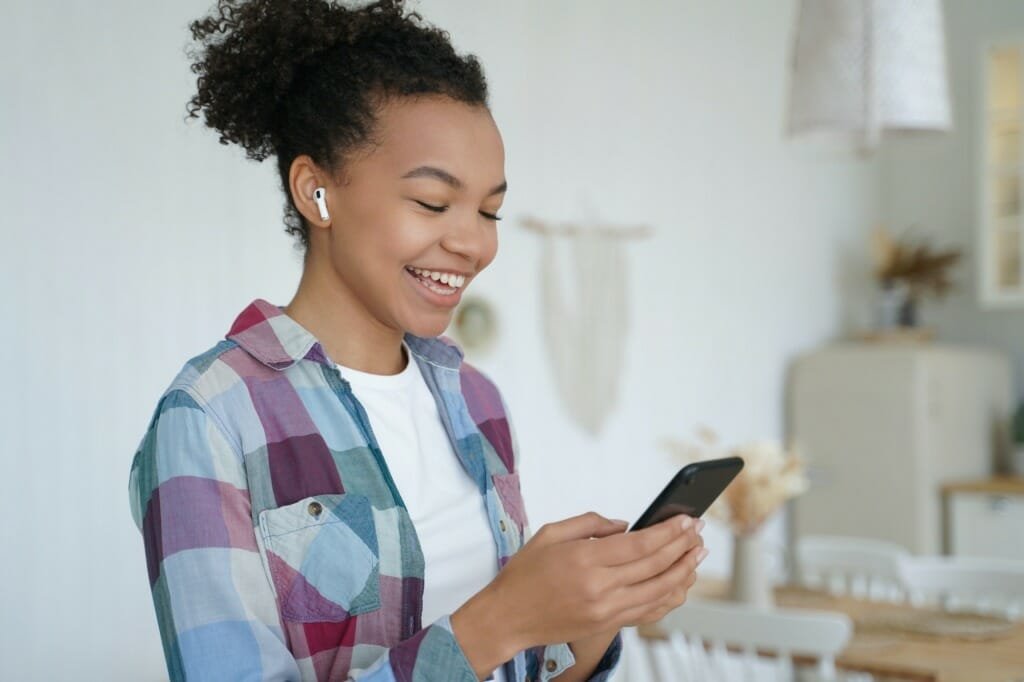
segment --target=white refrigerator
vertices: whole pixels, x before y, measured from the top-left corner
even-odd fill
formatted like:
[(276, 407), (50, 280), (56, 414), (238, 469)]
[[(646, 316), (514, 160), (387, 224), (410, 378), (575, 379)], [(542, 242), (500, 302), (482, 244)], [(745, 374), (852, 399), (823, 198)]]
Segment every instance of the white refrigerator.
[(897, 542), (916, 554), (942, 552), (941, 486), (945, 482), (989, 476), (1000, 469), (1009, 452), (1010, 422), (1014, 404), (1012, 366), (1006, 355), (984, 349), (942, 345), (898, 345), (851, 343), (831, 346), (799, 357), (792, 365), (788, 382), (787, 434), (808, 462), (812, 488), (790, 506), (790, 535), (819, 534), (852, 535)]

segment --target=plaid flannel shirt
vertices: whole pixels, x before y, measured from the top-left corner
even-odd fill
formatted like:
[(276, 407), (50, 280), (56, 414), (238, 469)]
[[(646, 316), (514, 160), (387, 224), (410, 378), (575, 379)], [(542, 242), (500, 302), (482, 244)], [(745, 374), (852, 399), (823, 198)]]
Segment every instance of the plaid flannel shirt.
[[(150, 585), (171, 680), (285, 680), (448, 681), (477, 679), (452, 632), (449, 613), (424, 626), (421, 621), (425, 563), (417, 535), (363, 410), (343, 376), (312, 334), (276, 306), (257, 298), (240, 313), (223, 341), (187, 362), (160, 398), (132, 462), (129, 487), (133, 516), (143, 535)], [(404, 337), (435, 399), (454, 452), (482, 495), (501, 568), (531, 534), (519, 487), (515, 437), (497, 387), (462, 359), (462, 352), (445, 338)], [(556, 643), (519, 652), (502, 667), (509, 681), (548, 680), (576, 663), (567, 643)], [(617, 633), (590, 680), (606, 680), (619, 661), (623, 641)]]

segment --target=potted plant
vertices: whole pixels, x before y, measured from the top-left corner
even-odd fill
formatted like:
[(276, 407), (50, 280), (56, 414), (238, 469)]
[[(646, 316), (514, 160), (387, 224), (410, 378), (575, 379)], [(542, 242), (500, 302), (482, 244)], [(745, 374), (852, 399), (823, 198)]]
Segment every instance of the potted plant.
[(872, 251), (874, 266), (874, 275), (881, 289), (881, 297), (879, 326), (884, 329), (893, 327), (914, 328), (918, 326), (919, 302), (928, 295), (940, 300), (952, 289), (951, 270), (963, 254), (957, 249), (936, 249), (927, 238), (916, 238), (906, 234), (899, 238), (894, 238), (885, 227), (880, 226), (872, 233)]
[(682, 463), (737, 455), (744, 460), (744, 467), (722, 495), (708, 508), (708, 516), (725, 522), (732, 532), (734, 542), (731, 595), (734, 600), (766, 608), (773, 604), (772, 589), (765, 563), (766, 558), (762, 540), (764, 523), (788, 500), (804, 492), (809, 487), (803, 460), (793, 452), (782, 447), (778, 442), (766, 439), (730, 447), (720, 447), (716, 433), (703, 428), (699, 431), (697, 443), (668, 440), (662, 442)]

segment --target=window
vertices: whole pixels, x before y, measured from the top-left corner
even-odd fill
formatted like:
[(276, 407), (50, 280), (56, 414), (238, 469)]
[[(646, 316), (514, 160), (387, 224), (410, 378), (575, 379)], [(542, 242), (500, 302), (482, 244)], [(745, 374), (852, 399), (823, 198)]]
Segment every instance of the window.
[(982, 125), (981, 212), (980, 228), (981, 260), (979, 267), (981, 303), (988, 306), (1024, 305), (1024, 215), (1022, 211), (1022, 178), (1024, 174), (1024, 159), (1022, 155), (1022, 133), (1024, 122), (1024, 42), (987, 45), (983, 53), (984, 84)]

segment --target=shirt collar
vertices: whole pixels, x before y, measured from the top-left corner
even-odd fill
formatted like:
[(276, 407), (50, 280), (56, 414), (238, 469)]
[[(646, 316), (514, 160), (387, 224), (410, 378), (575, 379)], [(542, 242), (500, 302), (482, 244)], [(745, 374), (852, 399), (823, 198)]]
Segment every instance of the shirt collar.
[[(306, 329), (283, 311), (283, 308), (258, 297), (250, 303), (235, 319), (225, 338), (233, 341), (264, 365), (279, 371), (283, 370), (304, 359), (327, 365), (332, 364), (319, 341)], [(404, 338), (411, 351), (431, 363), (450, 369), (458, 369), (464, 357), (461, 349), (446, 337), (421, 337), (406, 333)]]

